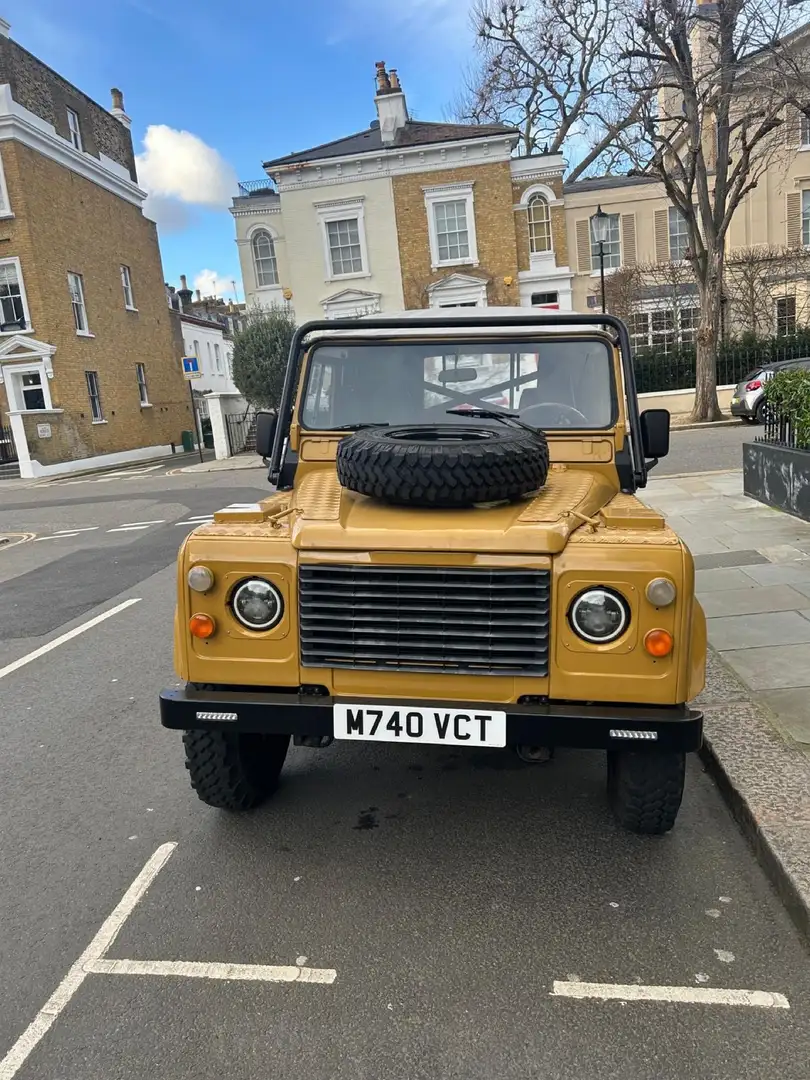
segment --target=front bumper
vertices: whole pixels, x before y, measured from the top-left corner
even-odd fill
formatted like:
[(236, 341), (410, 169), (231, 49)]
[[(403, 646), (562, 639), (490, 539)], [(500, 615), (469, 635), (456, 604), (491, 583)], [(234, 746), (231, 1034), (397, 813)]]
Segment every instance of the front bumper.
[[(702, 714), (685, 706), (603, 705), (551, 702), (526, 704), (420, 701), (409, 701), (413, 707), (478, 710), (505, 709), (507, 714), (507, 745), (519, 744), (597, 749), (628, 748), (691, 751), (699, 750), (702, 740)], [(333, 707), (340, 700), (330, 697), (265, 691), (197, 690), (188, 687), (184, 690), (164, 690), (160, 696), (161, 723), (166, 727), (181, 730), (206, 729), (328, 737), (333, 736)], [(398, 704), (394, 701), (352, 698), (351, 704), (363, 705)], [(631, 732), (652, 733), (634, 739)]]

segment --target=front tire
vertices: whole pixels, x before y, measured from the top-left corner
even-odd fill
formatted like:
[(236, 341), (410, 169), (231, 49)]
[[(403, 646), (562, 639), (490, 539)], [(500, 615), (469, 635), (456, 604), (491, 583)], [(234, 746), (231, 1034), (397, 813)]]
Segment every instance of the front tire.
[(288, 749), (289, 735), (240, 734), (235, 732), (211, 730), (193, 730), (182, 733), (190, 782), (199, 799), (212, 807), (232, 811), (245, 811), (255, 808), (265, 801), (276, 788)]
[(666, 833), (673, 828), (682, 800), (685, 776), (685, 754), (681, 752), (662, 752), (610, 751), (607, 756), (608, 776), (608, 794), (611, 808), (618, 823), (628, 830), (639, 834), (658, 835)]

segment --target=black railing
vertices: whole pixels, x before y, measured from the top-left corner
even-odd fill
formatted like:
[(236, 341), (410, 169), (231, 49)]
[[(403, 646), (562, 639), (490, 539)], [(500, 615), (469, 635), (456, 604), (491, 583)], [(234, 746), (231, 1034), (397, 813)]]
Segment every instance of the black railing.
[(275, 184), (270, 178), (266, 177), (261, 180), (238, 182), (239, 194), (242, 196), (250, 196), (258, 194), (276, 194), (276, 188)]
[[(717, 386), (735, 385), (758, 367), (782, 361), (810, 357), (810, 333), (805, 332), (788, 337), (777, 337), (749, 342), (743, 341), (722, 343), (718, 352), (717, 365)], [(655, 350), (638, 350), (633, 359), (638, 393), (693, 389), (695, 385), (696, 355), (694, 344), (685, 344), (676, 347), (666, 354)]]
[(256, 418), (252, 410), (242, 414), (225, 415), (225, 419), (230, 451), (232, 455), (248, 452), (255, 452), (256, 446)]
[(0, 426), (0, 464), (12, 463), (18, 461), (18, 456), (11, 428)]
[(801, 450), (810, 452), (810, 442), (806, 439), (800, 439), (797, 434), (796, 425), (788, 415), (766, 405), (764, 412), (764, 422), (762, 434), (754, 439), (755, 441), (772, 445)]

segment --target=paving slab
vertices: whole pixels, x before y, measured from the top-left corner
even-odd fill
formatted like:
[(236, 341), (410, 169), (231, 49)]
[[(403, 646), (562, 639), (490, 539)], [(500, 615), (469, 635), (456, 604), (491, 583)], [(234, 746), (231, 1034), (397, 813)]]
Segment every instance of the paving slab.
[[(810, 623), (795, 611), (761, 613), (755, 619), (744, 615), (713, 618), (708, 619), (709, 640), (719, 652), (781, 646), (794, 646), (810, 642)], [(801, 685), (795, 682), (782, 685)]]
[(792, 739), (810, 749), (810, 669), (804, 673), (807, 684), (801, 687), (785, 688), (763, 691), (757, 696), (775, 715), (780, 729), (787, 732)]
[(757, 585), (753, 578), (744, 573), (742, 569), (731, 567), (726, 568), (722, 568), (698, 570), (695, 575), (696, 589), (699, 596), (721, 591), (732, 590), (747, 590)]
[(784, 584), (789, 585), (806, 595), (810, 595), (810, 560), (801, 561), (788, 564), (772, 564), (763, 558), (760, 563), (740, 566), (740, 570), (759, 585), (771, 585)]
[[(800, 687), (805, 686), (810, 670), (810, 646), (806, 643), (775, 645), (755, 648), (746, 648), (724, 652), (723, 657), (753, 690), (770, 690)], [(763, 617), (759, 616), (755, 621), (759, 621)]]
[(767, 557), (755, 549), (746, 549), (738, 551), (726, 551), (709, 554), (697, 554), (693, 551), (695, 566), (696, 570), (711, 569), (726, 567), (741, 567), (769, 563)]
[(718, 617), (752, 615), (763, 613), (796, 612), (807, 599), (789, 585), (773, 585), (771, 586), (755, 586), (751, 589), (742, 588), (738, 591), (727, 591), (709, 593), (702, 598), (702, 604), (707, 618), (713, 619)]

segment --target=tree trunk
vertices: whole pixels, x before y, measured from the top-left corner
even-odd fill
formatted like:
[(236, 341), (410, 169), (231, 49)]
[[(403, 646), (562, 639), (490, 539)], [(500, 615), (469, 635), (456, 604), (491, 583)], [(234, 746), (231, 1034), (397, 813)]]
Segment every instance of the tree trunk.
[(700, 319), (696, 339), (696, 373), (694, 406), (690, 419), (694, 422), (708, 422), (721, 418), (717, 395), (717, 361), (722, 295), (722, 256), (710, 257), (704, 279), (697, 282), (700, 302)]

